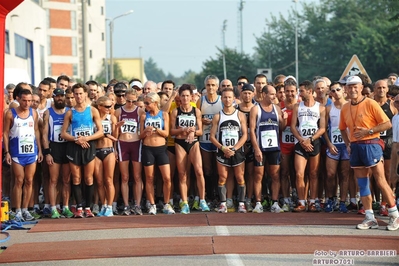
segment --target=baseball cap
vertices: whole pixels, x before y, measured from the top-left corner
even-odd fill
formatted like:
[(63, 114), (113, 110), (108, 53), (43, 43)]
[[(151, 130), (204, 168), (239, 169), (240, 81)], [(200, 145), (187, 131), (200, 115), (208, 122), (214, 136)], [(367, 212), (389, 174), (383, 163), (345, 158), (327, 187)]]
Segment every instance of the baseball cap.
[(349, 76), (346, 81), (346, 85), (361, 84), (362, 84), (362, 81), (359, 76)]
[(57, 88), (53, 91), (53, 96), (65, 95), (65, 91), (63, 89)]
[(286, 77), (285, 77), (283, 82), (285, 82), (289, 79), (292, 79), (296, 84), (297, 82), (297, 81), (295, 77), (291, 75), (290, 75)]
[(249, 83), (245, 83), (242, 88), (241, 90), (242, 92), (247, 91), (255, 92), (254, 91), (254, 87)]
[(130, 83), (130, 87), (133, 88), (131, 87), (136, 86), (141, 89), (143, 88), (143, 84), (140, 82), (138, 81), (134, 81)]
[(348, 77), (349, 77), (351, 76), (347, 75), (345, 76), (341, 79), (337, 82), (344, 85), (345, 85), (347, 81)]

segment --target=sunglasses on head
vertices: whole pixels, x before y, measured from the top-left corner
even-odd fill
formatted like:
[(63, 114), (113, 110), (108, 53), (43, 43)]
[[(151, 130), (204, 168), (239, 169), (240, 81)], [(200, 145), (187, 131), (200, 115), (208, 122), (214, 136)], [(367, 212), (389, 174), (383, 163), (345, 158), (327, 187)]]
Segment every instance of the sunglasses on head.
[(335, 88), (337, 89), (332, 89), (331, 92), (334, 93), (337, 91), (337, 92), (341, 91), (341, 88)]

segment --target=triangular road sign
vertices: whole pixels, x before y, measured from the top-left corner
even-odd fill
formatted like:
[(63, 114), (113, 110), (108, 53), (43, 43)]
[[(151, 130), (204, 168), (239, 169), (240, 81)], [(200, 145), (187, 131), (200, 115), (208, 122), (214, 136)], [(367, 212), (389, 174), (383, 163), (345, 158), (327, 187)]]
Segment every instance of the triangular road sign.
[(356, 54), (354, 54), (346, 67), (340, 78), (340, 80), (344, 78), (345, 76), (350, 75), (355, 75), (360, 73), (365, 75), (368, 76), (367, 72), (366, 71)]

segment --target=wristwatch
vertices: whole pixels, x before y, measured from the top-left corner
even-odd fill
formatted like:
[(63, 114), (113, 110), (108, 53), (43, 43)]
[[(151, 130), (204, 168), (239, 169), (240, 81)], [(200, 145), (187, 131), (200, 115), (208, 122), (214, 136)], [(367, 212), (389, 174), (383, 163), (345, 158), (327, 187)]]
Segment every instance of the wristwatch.
[(369, 135), (372, 135), (374, 133), (373, 129), (370, 129), (369, 131)]
[(230, 150), (235, 152), (236, 150), (234, 147), (230, 149)]
[(314, 140), (312, 136), (310, 138), (311, 143), (312, 142), (314, 141)]

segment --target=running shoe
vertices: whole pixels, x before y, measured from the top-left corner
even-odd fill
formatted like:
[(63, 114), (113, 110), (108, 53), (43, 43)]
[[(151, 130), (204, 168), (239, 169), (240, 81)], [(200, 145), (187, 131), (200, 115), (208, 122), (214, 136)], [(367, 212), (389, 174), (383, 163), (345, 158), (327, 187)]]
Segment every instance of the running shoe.
[(194, 203), (195, 199), (195, 197), (193, 195), (190, 195), (188, 198), (188, 204), (191, 209)]
[(51, 218), (54, 219), (59, 219), (61, 216), (56, 209), (51, 211), (53, 212), (52, 213)]
[(70, 211), (73, 213), (75, 213), (77, 209), (76, 210), (76, 205), (71, 205)]
[(224, 204), (220, 204), (218, 209), (218, 213), (227, 213), (227, 206)]
[(89, 208), (87, 209), (85, 209), (85, 217), (87, 218), (91, 218), (95, 217), (95, 216)]
[(388, 216), (388, 208), (387, 210), (386, 205), (382, 205), (382, 204), (380, 205), (379, 214), (382, 216)]
[(328, 199), (324, 209), (324, 211), (328, 213), (332, 213), (334, 211), (333, 206), (333, 201), (330, 199)]
[(387, 227), (387, 230), (391, 231), (395, 231), (395, 230), (399, 229), (399, 219), (398, 217), (394, 217), (390, 216), (389, 223)]
[(32, 221), (36, 219), (27, 211), (24, 211), (22, 215), (24, 220), (27, 221)]
[(92, 213), (95, 215), (98, 215), (100, 213), (100, 209), (98, 204), (93, 204), (93, 208), (91, 209), (93, 209)]
[(378, 223), (376, 219), (374, 218), (370, 218), (366, 216), (362, 223), (357, 225), (357, 229), (365, 230), (370, 229), (378, 229)]
[(112, 207), (107, 207), (103, 215), (105, 217), (110, 217), (114, 216), (114, 214), (112, 210)]
[(347, 210), (353, 212), (357, 212), (357, 204), (356, 204), (352, 202), (351, 201), (347, 207)]
[(143, 215), (142, 211), (140, 206), (136, 205), (134, 205), (132, 209), (133, 213), (136, 215)]
[(125, 206), (122, 212), (122, 215), (129, 216), (131, 214), (130, 209), (128, 206)]
[(299, 201), (297, 207), (296, 207), (292, 210), (295, 212), (304, 212), (306, 210), (306, 206), (302, 205), (301, 201), (300, 203)]
[(168, 203), (164, 205), (163, 209), (163, 213), (168, 214), (175, 214), (175, 212), (173, 208), (172, 208), (170, 204), (168, 204)]
[(199, 210), (200, 209), (199, 202), (198, 200), (194, 200), (192, 207), (192, 210)]
[(358, 212), (357, 213), (361, 215), (365, 215), (365, 211), (362, 203), (359, 203)]
[(209, 206), (208, 205), (205, 200), (200, 200), (200, 204), (199, 208), (203, 211), (201, 212), (209, 212), (210, 210)]
[(261, 203), (259, 202), (257, 202), (255, 207), (252, 212), (255, 213), (263, 213), (263, 207)]
[(184, 203), (181, 209), (180, 213), (183, 214), (188, 214), (190, 213), (190, 209), (188, 204), (186, 203)]
[(63, 216), (67, 218), (72, 218), (74, 215), (71, 210), (68, 209), (70, 208), (65, 208), (62, 213)]
[(41, 215), (42, 213), (41, 209), (37, 207), (34, 207), (34, 212), (35, 210), (36, 214)]
[(227, 199), (226, 203), (227, 211), (228, 212), (235, 212), (235, 208), (234, 203), (232, 199)]
[[(317, 212), (321, 212), (323, 210), (322, 205), (323, 205), (320, 200), (316, 199), (318, 200), (315, 200), (315, 207)], [(334, 201), (333, 208), (335, 209), (334, 205), (335, 203)], [(338, 207), (337, 208), (338, 210)]]
[(339, 212), (342, 213), (347, 213), (348, 211), (347, 207), (345, 203), (346, 202), (341, 201), (339, 207)]
[(44, 208), (43, 209), (43, 217), (50, 218), (52, 216), (52, 212), (50, 208), (46, 207)]
[(105, 210), (106, 212), (106, 207), (103, 205), (100, 211), (101, 212), (98, 212), (96, 216), (99, 217), (100, 217), (104, 216)]
[(113, 216), (114, 215), (119, 215), (118, 209), (115, 207), (116, 208), (112, 207)]
[(271, 204), (270, 203), (268, 199), (264, 199), (261, 204), (262, 204), (262, 207), (267, 210), (270, 209)]
[(251, 199), (247, 199), (245, 203), (247, 211), (250, 212), (254, 211), (253, 210), (253, 208), (252, 204)]
[(247, 211), (244, 203), (239, 203), (238, 208), (238, 213), (247, 213)]
[(148, 214), (152, 215), (156, 215), (157, 213), (156, 205), (154, 204), (152, 205), (151, 203), (148, 210)]
[(274, 213), (280, 213), (284, 212), (284, 210), (280, 208), (279, 204), (277, 203), (279, 202), (275, 202), (271, 207), (271, 212)]
[(18, 222), (23, 222), (25, 221), (21, 211), (20, 211), (16, 213), (13, 219), (14, 220)]
[(34, 210), (32, 211), (30, 211), (30, 213), (35, 219), (36, 220), (41, 219), (42, 218), (40, 214), (39, 214)]
[(289, 212), (290, 211), (290, 207), (289, 204), (285, 203), (284, 204), (282, 208), (283, 211), (285, 212)]
[(315, 203), (309, 203), (308, 208), (308, 212), (318, 212), (317, 208)]
[(77, 208), (76, 212), (74, 214), (74, 218), (83, 218), (84, 217), (82, 208)]
[(378, 202), (373, 201), (372, 204), (372, 209), (375, 210), (380, 210), (380, 203)]

